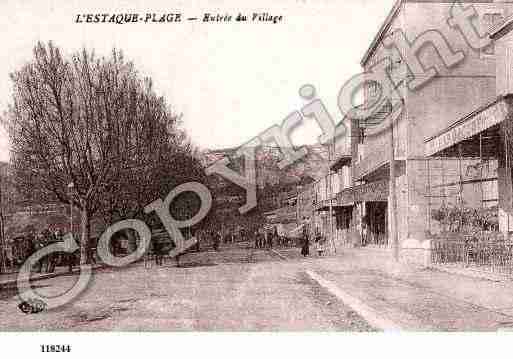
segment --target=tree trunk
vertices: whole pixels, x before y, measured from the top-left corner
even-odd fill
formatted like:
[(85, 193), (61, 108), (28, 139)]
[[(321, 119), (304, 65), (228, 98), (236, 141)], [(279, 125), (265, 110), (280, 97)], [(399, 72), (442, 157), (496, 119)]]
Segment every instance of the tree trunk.
[(81, 234), (80, 239), (80, 265), (85, 264), (89, 262), (89, 248), (90, 226), (90, 222), (89, 213), (87, 207), (84, 203), (81, 210), (81, 219), (80, 230)]

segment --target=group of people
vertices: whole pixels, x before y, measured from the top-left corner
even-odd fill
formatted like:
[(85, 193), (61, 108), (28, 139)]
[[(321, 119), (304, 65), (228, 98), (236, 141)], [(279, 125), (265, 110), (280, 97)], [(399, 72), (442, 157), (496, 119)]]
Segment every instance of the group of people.
[(313, 235), (307, 225), (304, 225), (302, 231), (301, 238), (301, 255), (305, 257), (310, 256), (310, 248), (312, 240), (313, 240), (315, 248), (318, 254), (318, 256), (322, 256), (326, 254), (326, 238), (317, 230)]
[(244, 242), (246, 239), (246, 230), (244, 229), (234, 230), (228, 231), (221, 229), (211, 229), (201, 233), (203, 234), (201, 236), (203, 241), (212, 243), (212, 246), (215, 251), (218, 251), (221, 243), (228, 244), (232, 244), (238, 242)]
[(271, 232), (265, 229), (260, 229), (255, 231), (254, 237), (255, 243), (255, 248), (260, 249), (269, 248), (273, 248), (273, 243), (276, 243), (281, 242), (280, 239), (277, 228), (275, 226), (274, 228)]
[[(36, 252), (52, 244), (63, 241), (63, 232), (59, 229), (52, 231), (47, 228), (42, 231), (37, 233), (33, 231), (27, 235), (18, 237), (10, 241), (8, 245), (4, 247), (4, 262), (8, 270), (14, 270), (21, 265)], [(57, 265), (65, 263), (71, 271), (76, 259), (74, 253), (52, 253), (44, 257), (34, 264), (33, 271), (40, 273), (54, 273)]]
[[(62, 234), (59, 230), (53, 233), (48, 229), (45, 230), (35, 235), (33, 244), (34, 252), (36, 252), (41, 249), (45, 248), (45, 247), (58, 242), (62, 240)], [(43, 272), (48, 273), (53, 273), (57, 264), (60, 259), (60, 253), (52, 253), (42, 258), (35, 265), (34, 271), (39, 273)]]
[[(210, 243), (215, 251), (219, 251), (221, 243), (227, 244), (248, 241), (254, 241), (254, 248), (259, 249), (272, 249), (274, 245), (279, 247), (285, 245), (290, 242), (286, 237), (280, 234), (277, 226), (270, 228), (261, 228), (253, 230), (225, 231), (221, 229), (212, 228), (194, 232), (191, 238), (195, 238), (198, 243), (193, 250), (199, 251), (200, 243)], [(301, 250), (301, 255), (306, 256), (310, 256), (310, 247), (314, 245), (314, 250), (318, 252), (319, 256), (325, 254), (326, 240), (319, 232), (314, 233), (310, 233), (308, 224), (305, 224), (299, 237), (299, 243)], [(168, 251), (172, 248), (166, 248)]]

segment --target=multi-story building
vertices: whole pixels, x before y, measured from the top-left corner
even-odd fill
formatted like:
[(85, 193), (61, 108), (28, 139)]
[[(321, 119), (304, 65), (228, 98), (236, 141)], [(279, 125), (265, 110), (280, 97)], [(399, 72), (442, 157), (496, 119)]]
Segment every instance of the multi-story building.
[[(493, 230), (501, 232), (503, 238), (508, 239), (513, 231), (512, 182), (511, 162), (513, 131), (512, 119), (513, 107), (513, 79), (511, 75), (513, 40), (513, 18), (510, 17), (490, 30), (490, 37), (493, 41), (493, 45), (496, 58), (495, 95), (482, 105), (468, 111), (464, 116), (453, 118), (450, 124), (442, 128), (435, 134), (425, 139), (423, 148), (429, 164), (440, 162), (442, 164), (459, 159), (460, 164), (466, 164), (465, 171), (459, 173), (461, 188), (470, 187), (476, 183), (480, 184), (474, 196), (481, 207), (496, 210), (496, 221), (491, 221), (487, 224)], [(439, 186), (431, 184), (431, 188), (441, 188), (446, 192), (451, 185)], [(428, 178), (433, 179), (432, 173)]]
[(354, 204), (352, 198), (344, 197), (342, 194), (353, 186), (351, 167), (352, 158), (350, 146), (351, 142), (350, 140), (351, 136), (347, 136), (336, 140), (326, 145), (328, 156), (329, 167), (326, 174), (317, 180), (300, 198), (310, 193), (312, 208), (310, 219), (312, 231), (316, 232), (327, 238), (333, 239), (335, 245), (345, 245), (352, 244), (354, 240), (350, 233), (355, 221)]
[[(392, 82), (395, 88), (394, 97), (364, 121), (351, 121), (350, 158), (344, 150), (338, 161), (332, 162), (332, 174), (316, 183), (316, 211), (324, 214), (316, 222), (319, 227), (331, 229), (330, 218), (335, 218), (336, 229), (347, 228), (362, 245), (374, 245), (389, 249), (397, 248), (400, 260), (424, 264), (431, 260), (431, 240), (443, 227), (434, 214), (436, 209), (454, 206), (477, 208), (500, 208), (500, 231), (509, 232), (513, 223), (511, 199), (511, 173), (508, 169), (510, 153), (504, 147), (508, 142), (505, 121), (509, 112), (510, 77), (512, 41), (508, 35), (495, 31), (495, 39), (503, 35), (502, 41), (479, 50), (471, 48), (462, 33), (450, 25), (451, 10), (455, 3), (451, 1), (398, 0), (361, 61), (362, 69), (369, 76), (364, 88), (365, 104), (372, 103), (381, 96), (379, 85)], [(478, 14), (473, 20), (479, 34), (484, 35), (504, 22), (513, 12), (513, 3), (504, 1), (463, 1), (463, 7), (472, 6)], [(378, 131), (373, 126), (389, 119), (397, 105), (403, 109), (391, 126), (385, 126)], [(341, 170), (351, 172), (351, 180), (336, 188)], [(448, 56), (454, 56), (460, 51), (464, 58), (454, 66), (446, 64)], [(385, 72), (380, 72), (375, 69), (386, 58), (388, 62)], [(428, 80), (427, 69), (435, 67), (437, 74)], [(411, 65), (413, 56), (423, 66), (417, 67)], [(391, 194), (395, 194), (396, 206), (391, 205)], [(397, 235), (397, 243), (392, 242), (393, 234)], [(398, 34), (403, 34), (407, 41), (402, 41)], [(394, 171), (390, 170), (390, 163), (394, 163)], [(379, 72), (383, 78), (375, 78)], [(395, 179), (390, 181), (392, 171)], [(396, 226), (391, 225), (395, 217)]]

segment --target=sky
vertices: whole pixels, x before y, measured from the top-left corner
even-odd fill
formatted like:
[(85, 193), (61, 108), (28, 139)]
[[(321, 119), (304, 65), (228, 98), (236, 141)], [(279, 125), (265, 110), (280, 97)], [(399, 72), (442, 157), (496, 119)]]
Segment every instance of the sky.
[[(0, 59), (0, 114), (5, 111), (11, 99), (11, 86), (9, 74), (31, 59), (33, 48), (37, 41), (52, 41), (67, 55), (83, 47), (94, 50), (98, 55), (108, 55), (113, 47), (123, 50), (126, 58), (132, 60), (142, 75), (152, 77), (157, 92), (165, 97), (173, 112), (182, 115), (183, 124), (194, 144), (204, 149), (239, 147), (272, 126), (280, 123), (290, 114), (307, 104), (298, 94), (301, 85), (312, 84), (336, 121), (341, 119), (335, 100), (341, 87), (350, 77), (361, 72), (359, 62), (393, 5), (394, 0), (262, 0), (257, 1), (213, 0), (196, 1), (104, 0), (73, 1), (25, 0), (2, 0), (0, 4), (0, 29), (3, 36), (4, 55)], [(200, 21), (186, 21), (179, 23), (158, 23), (112, 24), (74, 23), (78, 14), (154, 13), (158, 14), (181, 13), (183, 17), (197, 17), (202, 20), (204, 13), (236, 15), (240, 12), (246, 14), (261, 12), (284, 17), (280, 23), (207, 23)], [(313, 120), (306, 120), (292, 134), (293, 145), (314, 144), (321, 131)], [(0, 160), (7, 161), (9, 157), (9, 142), (3, 130), (0, 134)]]

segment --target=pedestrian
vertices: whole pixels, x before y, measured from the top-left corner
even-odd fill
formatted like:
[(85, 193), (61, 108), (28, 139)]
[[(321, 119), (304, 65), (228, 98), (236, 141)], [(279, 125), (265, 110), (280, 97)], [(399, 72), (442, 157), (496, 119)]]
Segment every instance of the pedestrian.
[(222, 236), (220, 231), (216, 231), (218, 232), (214, 235), (214, 240), (213, 247), (215, 251), (218, 251), (220, 242)]
[[(37, 235), (33, 237), (32, 254), (33, 254), (44, 248), (44, 246), (45, 246), (43, 237), (41, 233), (38, 233)], [(34, 267), (35, 272), (40, 273), (43, 271), (46, 266), (47, 261), (47, 257), (44, 257), (40, 259), (35, 264), (35, 269)]]
[(164, 256), (170, 252), (174, 248), (176, 248), (176, 244), (170, 237), (165, 234), (161, 234), (152, 237), (153, 251), (155, 255), (155, 261), (157, 266), (162, 266), (164, 263)]
[(318, 253), (318, 255), (319, 257), (323, 255), (325, 252), (325, 244), (326, 240), (325, 239), (321, 234), (322, 233), (318, 232), (316, 233), (315, 242), (315, 247)]
[(97, 264), (96, 255), (97, 257), (97, 250), (98, 240), (100, 240), (96, 237), (90, 239), (89, 248), (88, 246), (87, 262), (93, 265), (96, 264)]
[(152, 252), (154, 253), (155, 259), (155, 263), (158, 267), (163, 265), (163, 256), (164, 258), (163, 251), (164, 244), (163, 241), (159, 238), (153, 237), (151, 240)]
[(153, 247), (153, 251), (155, 256), (155, 262), (157, 266), (161, 266), (163, 263), (163, 256), (161, 246), (162, 248), (161, 244), (155, 241), (152, 242)]
[(208, 243), (213, 245), (215, 233), (214, 232), (211, 228), (210, 230), (208, 230), (207, 234), (207, 238), (206, 240)]
[(14, 264), (13, 247), (13, 243), (12, 243), (9, 241), (6, 246), (4, 250), (4, 255), (6, 266), (8, 270), (14, 270)]
[(226, 244), (228, 240), (228, 236), (226, 231), (223, 226), (222, 228), (219, 234), (220, 234), (220, 241), (221, 241), (225, 244)]
[(303, 228), (302, 238), (302, 242), (301, 255), (305, 256), (303, 257), (309, 256), (309, 235), (307, 227), (306, 228), (306, 224)]
[(362, 244), (361, 242), (362, 247), (365, 247), (368, 243), (368, 227), (366, 217), (363, 218), (361, 226), (362, 228)]
[(255, 249), (258, 249), (259, 247), (259, 231), (257, 230), (256, 229), (254, 233)]
[[(280, 245), (279, 235), (278, 231), (278, 227), (276, 226), (275, 225), (274, 230), (273, 236), (275, 241), (276, 241), (277, 245)], [(271, 242), (271, 246), (272, 248), (272, 244)]]

